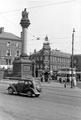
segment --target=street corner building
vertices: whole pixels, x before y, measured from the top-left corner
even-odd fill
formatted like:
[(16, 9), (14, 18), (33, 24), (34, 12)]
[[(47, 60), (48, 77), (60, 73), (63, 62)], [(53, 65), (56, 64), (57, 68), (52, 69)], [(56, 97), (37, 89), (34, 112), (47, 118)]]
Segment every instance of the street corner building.
[(56, 49), (51, 49), (50, 44), (48, 37), (48, 36), (45, 37), (45, 41), (44, 41), (42, 49), (38, 51), (37, 52), (35, 48), (33, 55), (32, 53), (30, 56), (30, 58), (33, 62), (34, 60), (33, 67), (34, 72), (33, 72), (34, 74), (37, 69), (38, 71), (38, 76), (40, 76), (42, 70), (47, 71), (51, 71), (56, 72), (60, 69), (67, 68), (69, 68), (71, 63), (71, 54), (62, 52), (60, 50)]
[(0, 30), (0, 68), (5, 68), (3, 69), (12, 68), (14, 58), (20, 56), (21, 52), (21, 38), (13, 34), (8, 32), (4, 32), (4, 27), (1, 27)]

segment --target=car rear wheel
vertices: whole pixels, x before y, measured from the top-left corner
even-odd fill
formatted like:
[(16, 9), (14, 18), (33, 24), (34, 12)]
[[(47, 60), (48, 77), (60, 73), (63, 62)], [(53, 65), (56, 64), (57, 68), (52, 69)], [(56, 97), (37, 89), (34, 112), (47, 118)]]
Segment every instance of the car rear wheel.
[(9, 94), (13, 94), (13, 88), (8, 88), (8, 92)]
[(27, 92), (27, 96), (30, 97), (32, 97), (33, 93), (31, 90), (28, 90)]

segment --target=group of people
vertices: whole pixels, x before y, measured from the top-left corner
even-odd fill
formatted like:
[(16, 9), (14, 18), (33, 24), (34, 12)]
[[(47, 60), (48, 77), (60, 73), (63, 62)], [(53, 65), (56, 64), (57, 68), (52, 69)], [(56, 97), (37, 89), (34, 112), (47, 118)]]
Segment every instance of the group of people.
[(48, 82), (50, 81), (50, 74), (47, 70), (46, 72), (42, 72), (41, 77), (41, 82), (45, 82), (43, 81)]
[[(71, 88), (76, 87), (77, 83), (76, 81), (76, 77), (74, 76), (72, 77), (70, 83), (71, 81)], [(64, 83), (64, 87), (66, 88), (67, 84), (67, 78)]]

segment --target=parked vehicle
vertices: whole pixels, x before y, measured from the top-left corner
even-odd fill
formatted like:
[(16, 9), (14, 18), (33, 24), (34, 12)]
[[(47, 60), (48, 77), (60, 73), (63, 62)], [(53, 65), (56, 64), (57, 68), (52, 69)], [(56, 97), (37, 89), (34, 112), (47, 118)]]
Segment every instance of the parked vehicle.
[(38, 97), (41, 93), (42, 88), (41, 87), (40, 81), (39, 81), (34, 78), (30, 77), (31, 78), (19, 79), (17, 83), (13, 83), (9, 85), (8, 89), (7, 89), (9, 94), (21, 94), (29, 96), (29, 97), (34, 96)]

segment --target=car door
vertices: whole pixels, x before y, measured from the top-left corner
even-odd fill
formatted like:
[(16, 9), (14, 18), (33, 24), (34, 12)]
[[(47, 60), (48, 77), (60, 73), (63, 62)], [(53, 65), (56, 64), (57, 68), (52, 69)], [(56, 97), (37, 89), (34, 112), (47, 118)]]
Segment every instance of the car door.
[(24, 80), (19, 80), (17, 88), (18, 90), (18, 92), (23, 93), (24, 89), (24, 83), (25, 85)]
[(24, 87), (24, 93), (26, 93), (28, 88), (29, 88), (29, 84), (28, 79), (26, 82), (25, 80)]

